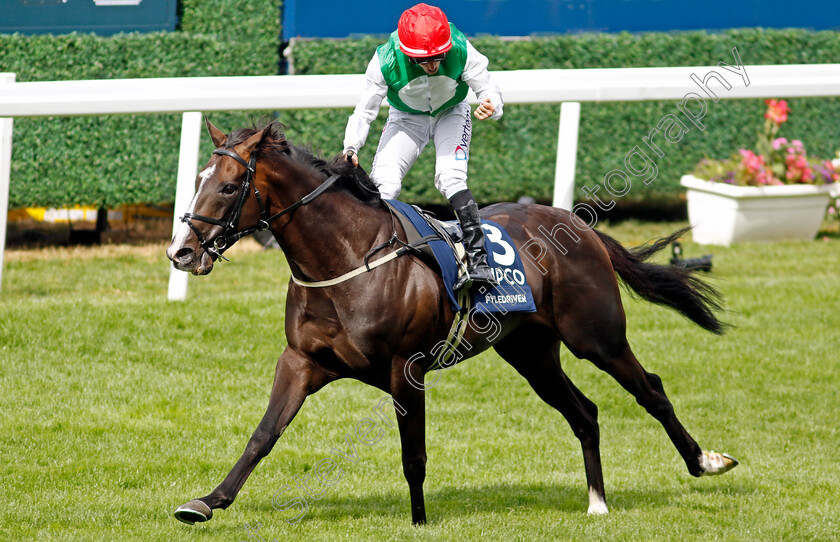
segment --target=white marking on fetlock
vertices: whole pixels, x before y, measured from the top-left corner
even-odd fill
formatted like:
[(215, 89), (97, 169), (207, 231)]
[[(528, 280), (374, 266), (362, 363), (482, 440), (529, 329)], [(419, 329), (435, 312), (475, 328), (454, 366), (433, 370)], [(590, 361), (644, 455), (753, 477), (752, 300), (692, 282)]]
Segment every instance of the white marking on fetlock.
[(703, 470), (702, 475), (718, 475), (727, 472), (739, 464), (733, 457), (725, 453), (719, 453), (712, 451), (703, 451), (699, 458), (700, 465)]
[(603, 496), (593, 488), (589, 488), (589, 507), (587, 513), (591, 515), (601, 515), (608, 514), (608, 510), (607, 505)]

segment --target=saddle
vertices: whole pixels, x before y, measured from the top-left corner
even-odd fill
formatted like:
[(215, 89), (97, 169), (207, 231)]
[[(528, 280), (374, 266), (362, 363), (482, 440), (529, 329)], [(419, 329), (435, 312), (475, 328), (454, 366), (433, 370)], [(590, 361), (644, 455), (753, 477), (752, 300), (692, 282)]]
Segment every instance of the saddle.
[[(430, 212), (426, 211), (415, 205), (410, 205), (432, 230), (437, 238), (447, 244), (455, 255), (459, 265), (459, 275), (455, 278), (459, 278), (461, 274), (466, 272), (466, 252), (462, 244), (463, 234), (460, 225), (457, 221), (441, 221), (435, 218)], [(415, 248), (432, 259), (438, 260), (429, 241), (429, 236), (421, 234), (415, 225), (392, 200), (383, 200), (400, 223), (405, 231), (407, 244)]]
[(531, 312), (536, 310), (531, 291), (527, 283), (523, 262), (514, 242), (503, 227), (499, 224), (487, 219), (482, 220), (482, 226), (489, 235), (485, 236), (485, 246), (488, 256), (488, 263), (495, 274), (498, 282), (497, 286), (474, 288), (468, 291), (464, 288), (455, 293), (453, 286), (462, 273), (466, 273), (465, 250), (461, 242), (463, 235), (458, 222), (442, 222), (417, 207), (395, 200), (384, 200), (394, 216), (402, 224), (406, 234), (407, 245), (430, 257), (437, 264), (446, 289), (447, 296), (454, 311), (461, 311), (466, 306), (488, 313)]

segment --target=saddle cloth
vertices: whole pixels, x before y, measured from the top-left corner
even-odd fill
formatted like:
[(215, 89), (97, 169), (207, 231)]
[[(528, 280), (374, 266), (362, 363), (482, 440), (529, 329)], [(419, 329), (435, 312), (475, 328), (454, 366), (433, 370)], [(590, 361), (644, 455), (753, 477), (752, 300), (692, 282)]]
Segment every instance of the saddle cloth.
[[(485, 249), (488, 255), (488, 263), (500, 284), (492, 287), (483, 286), (471, 289), (472, 298), (471, 306), (476, 310), (495, 313), (522, 312), (535, 312), (536, 308), (531, 290), (527, 282), (521, 257), (507, 231), (496, 222), (484, 219), (481, 224), (485, 234)], [(452, 287), (461, 273), (465, 272), (464, 256), (465, 252), (461, 244), (462, 233), (458, 222), (440, 222), (415, 207), (397, 200), (384, 200), (401, 222), (406, 232), (408, 244), (414, 244), (417, 240), (431, 236), (438, 238), (427, 242), (425, 251), (437, 262), (446, 290), (448, 300), (454, 312), (463, 310)]]

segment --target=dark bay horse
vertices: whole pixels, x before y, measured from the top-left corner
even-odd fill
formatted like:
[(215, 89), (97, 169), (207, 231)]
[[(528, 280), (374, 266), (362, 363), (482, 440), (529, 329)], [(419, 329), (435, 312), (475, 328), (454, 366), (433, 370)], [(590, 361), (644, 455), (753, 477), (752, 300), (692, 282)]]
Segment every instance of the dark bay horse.
[[(288, 286), (285, 324), (287, 347), (279, 357), (267, 410), (230, 473), (210, 494), (180, 506), (174, 515), (186, 523), (210, 520), (213, 509), (229, 507), (257, 463), (267, 455), (308, 397), (333, 380), (350, 377), (381, 389), (393, 399), (401, 442), (403, 470), (409, 486), (412, 520), (416, 525), (426, 520), (422, 485), (425, 479), (424, 378), (434, 357), (422, 355), (446, 338), (455, 315), (446, 300), (441, 278), (424, 256), (410, 252), (374, 269), (329, 286), (313, 287), (299, 283), (331, 280), (361, 267), (372, 247), (392, 243), (373, 258), (394, 250), (405, 236), (364, 171), (336, 158), (330, 164), (287, 142), (277, 122), (260, 129), (244, 129), (225, 135), (207, 120), (207, 126), (216, 149), (197, 179), (195, 196), (166, 254), (178, 269), (201, 276), (210, 273), (217, 258), (238, 238), (259, 229), (270, 229), (285, 254), (294, 279)], [(524, 267), (538, 311), (494, 316), (470, 313), (458, 361), (492, 347), (526, 379), (538, 395), (565, 417), (582, 447), (589, 497), (589, 513), (607, 513), (599, 447), (597, 408), (566, 376), (558, 359), (561, 341), (576, 357), (588, 359), (622, 385), (662, 425), (693, 476), (722, 474), (738, 464), (731, 456), (702, 450), (676, 417), (659, 377), (644, 370), (627, 343), (625, 314), (616, 277), (645, 300), (670, 307), (710, 332), (721, 333), (725, 327), (714, 314), (720, 309), (718, 292), (683, 269), (645, 262), (683, 232), (630, 251), (566, 211), (545, 206), (504, 203), (483, 208), (482, 214), (505, 227), (530, 264)]]

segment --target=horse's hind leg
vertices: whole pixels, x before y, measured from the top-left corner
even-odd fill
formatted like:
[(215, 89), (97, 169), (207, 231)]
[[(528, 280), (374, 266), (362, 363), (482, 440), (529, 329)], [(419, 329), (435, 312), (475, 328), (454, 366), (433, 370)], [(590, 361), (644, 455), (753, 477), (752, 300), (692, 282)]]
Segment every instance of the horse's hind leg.
[(178, 507), (175, 512), (176, 518), (188, 524), (206, 521), (212, 517), (212, 510), (216, 508), (226, 509), (234, 500), (239, 491), (258, 462), (269, 453), (276, 442), (297, 413), (308, 395), (315, 392), (327, 382), (324, 372), (302, 355), (287, 348), (278, 360), (268, 408), (249, 441), (244, 452), (225, 479), (208, 495), (199, 499), (195, 499)]
[[(559, 357), (559, 341), (550, 339), (538, 332), (532, 333), (520, 328), (495, 345), (496, 351), (521, 374), (523, 375), (541, 399), (559, 411), (566, 419), (581, 444), (589, 493), (589, 503), (588, 514), (604, 514), (608, 512), (606, 502), (600, 455), (599, 429), (597, 419), (597, 408), (568, 378), (561, 368)], [(525, 354), (525, 350), (534, 354)]]
[(576, 352), (574, 344), (566, 343), (574, 354), (579, 357), (584, 357), (609, 374), (634, 397), (639, 405), (660, 422), (686, 464), (689, 472), (694, 476), (721, 474), (737, 466), (738, 462), (729, 455), (703, 451), (679, 421), (666, 394), (661, 380), (658, 375), (645, 371), (634, 355), (623, 333), (606, 333), (598, 335), (602, 342), (600, 347), (584, 352)]

